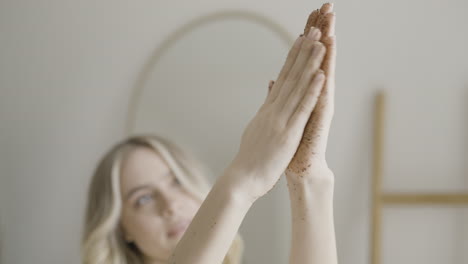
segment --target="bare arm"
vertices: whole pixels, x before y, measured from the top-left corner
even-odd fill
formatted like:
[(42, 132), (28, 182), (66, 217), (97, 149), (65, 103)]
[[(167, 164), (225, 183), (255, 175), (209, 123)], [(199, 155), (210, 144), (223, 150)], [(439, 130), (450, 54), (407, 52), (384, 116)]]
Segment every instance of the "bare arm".
[(271, 91), (254, 117), (247, 126), (242, 135), (238, 153), (231, 164), (217, 181), (203, 203), (175, 249), (169, 260), (170, 264), (202, 264), (221, 263), (227, 252), (243, 219), (255, 200), (264, 195), (275, 186), (291, 160), (299, 145), (307, 121), (317, 101), (325, 80), (325, 74), (319, 68), (323, 61), (325, 54), (325, 47), (320, 41), (298, 37), (293, 45), (280, 72), (277, 82), (271, 87)]
[(175, 249), (168, 263), (173, 264), (194, 264), (221, 263), (227, 253), (243, 219), (253, 203), (254, 202), (240, 192), (235, 192), (233, 187), (229, 182), (229, 177), (235, 177), (238, 172), (234, 168), (228, 167), (224, 173), (216, 182), (181, 239)]
[(287, 178), (292, 214), (292, 241), (290, 254), (290, 264), (337, 264), (337, 253), (334, 228), (333, 209), (334, 175), (327, 165), (326, 158), (326, 150), (329, 133), (334, 112), (335, 76), (336, 52), (336, 39), (334, 34), (335, 16), (332, 3), (326, 3), (321, 8), (314, 11), (309, 17), (304, 34), (311, 33), (319, 29), (322, 34), (311, 34), (313, 40), (319, 39), (327, 47), (327, 52), (321, 68), (325, 72), (326, 80), (316, 105), (305, 127), (301, 142), (285, 173)]
[[(288, 186), (290, 199), (292, 222), (292, 237), (289, 262), (291, 264), (337, 264), (337, 254), (335, 236), (333, 208), (333, 197), (334, 185), (333, 181), (326, 180), (319, 183), (306, 180), (302, 180), (294, 181), (288, 178)], [(323, 175), (328, 179), (333, 178)], [(331, 171), (323, 173), (333, 173)]]

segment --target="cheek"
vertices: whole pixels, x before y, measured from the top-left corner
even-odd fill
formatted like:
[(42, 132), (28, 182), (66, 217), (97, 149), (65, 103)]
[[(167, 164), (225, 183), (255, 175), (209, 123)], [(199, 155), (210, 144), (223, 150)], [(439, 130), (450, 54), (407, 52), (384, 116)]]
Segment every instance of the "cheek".
[(147, 217), (147, 219), (141, 219), (138, 224), (139, 224), (138, 229), (138, 236), (140, 241), (144, 244), (154, 245), (161, 244), (164, 240), (167, 232), (162, 222), (158, 219)]
[(122, 223), (129, 234), (130, 234), (137, 240), (142, 241), (159, 239), (166, 231), (163, 229), (165, 228), (161, 218), (153, 214), (148, 213), (143, 210), (139, 211), (135, 210), (129, 210), (122, 215)]

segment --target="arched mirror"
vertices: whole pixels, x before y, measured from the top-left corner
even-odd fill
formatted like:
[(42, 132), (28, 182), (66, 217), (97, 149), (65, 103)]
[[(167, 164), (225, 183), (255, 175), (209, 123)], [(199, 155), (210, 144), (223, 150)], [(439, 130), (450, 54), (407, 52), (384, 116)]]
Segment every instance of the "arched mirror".
[[(258, 14), (242, 11), (225, 11), (202, 17), (187, 24), (168, 37), (149, 59), (140, 76), (131, 101), (127, 123), (127, 134), (154, 132), (191, 149), (212, 171), (217, 177), (237, 153), (242, 133), (265, 99), (267, 94), (269, 80), (276, 79), (294, 39), (276, 23)], [(246, 243), (244, 263), (285, 263), (288, 257), (290, 216), (286, 185), (284, 177), (274, 190), (254, 204), (244, 220), (240, 232)]]

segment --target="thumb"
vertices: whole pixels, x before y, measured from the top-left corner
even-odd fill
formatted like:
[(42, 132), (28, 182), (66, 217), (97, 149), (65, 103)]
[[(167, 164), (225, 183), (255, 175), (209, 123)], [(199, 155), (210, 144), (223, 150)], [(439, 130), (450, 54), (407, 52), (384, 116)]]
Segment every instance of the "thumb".
[(268, 95), (271, 91), (272, 87), (273, 86), (275, 82), (272, 80), (270, 80), (268, 87)]
[[(266, 97), (267, 99), (270, 94), (272, 88), (275, 82), (272, 80), (271, 79), (268, 86), (268, 90), (267, 97)], [(266, 98), (265, 100), (266, 102)]]

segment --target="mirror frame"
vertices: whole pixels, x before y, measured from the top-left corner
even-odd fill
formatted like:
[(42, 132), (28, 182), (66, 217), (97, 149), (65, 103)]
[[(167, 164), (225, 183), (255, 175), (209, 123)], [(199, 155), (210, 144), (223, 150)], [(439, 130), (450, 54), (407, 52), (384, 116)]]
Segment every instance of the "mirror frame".
[(149, 75), (157, 64), (160, 58), (171, 46), (182, 38), (186, 34), (206, 24), (213, 23), (229, 19), (240, 19), (245, 20), (264, 26), (279, 35), (280, 39), (284, 41), (289, 46), (293, 45), (294, 40), (293, 36), (284, 28), (280, 24), (265, 16), (252, 11), (240, 10), (222, 10), (207, 15), (203, 15), (188, 22), (175, 30), (158, 46), (144, 65), (142, 70), (139, 75), (130, 96), (129, 105), (125, 122), (125, 135), (130, 135), (134, 133), (137, 108), (139, 104), (143, 88), (148, 79)]

